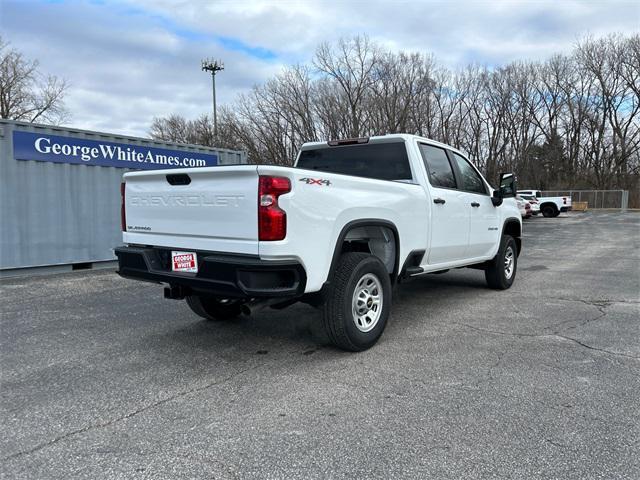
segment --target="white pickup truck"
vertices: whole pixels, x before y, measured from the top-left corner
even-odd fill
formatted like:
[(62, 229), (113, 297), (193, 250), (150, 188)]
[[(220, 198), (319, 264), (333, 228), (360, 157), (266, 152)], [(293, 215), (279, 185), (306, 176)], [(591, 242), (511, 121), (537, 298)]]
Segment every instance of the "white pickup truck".
[(540, 210), (544, 217), (556, 217), (561, 213), (571, 211), (572, 207), (572, 200), (570, 196), (558, 197), (546, 197), (542, 196), (542, 192), (537, 190), (518, 190), (518, 195), (527, 200), (534, 198), (539, 202)]
[(123, 247), (115, 248), (122, 277), (166, 284), (165, 298), (185, 299), (194, 312), (209, 320), (223, 320), (267, 306), (279, 309), (299, 301), (321, 308), (324, 326), (331, 343), (340, 348), (357, 352), (371, 347), (383, 332), (390, 312), (393, 286), (408, 277), (462, 267), (483, 268), (489, 287), (507, 290), (514, 280), (521, 246), (522, 222), (514, 200), (515, 186), (513, 174), (502, 174), (501, 187), (495, 191), (460, 151), (428, 139), (410, 135), (396, 135), (304, 144), (293, 167), (262, 165), (228, 166), (125, 173), (122, 188)]

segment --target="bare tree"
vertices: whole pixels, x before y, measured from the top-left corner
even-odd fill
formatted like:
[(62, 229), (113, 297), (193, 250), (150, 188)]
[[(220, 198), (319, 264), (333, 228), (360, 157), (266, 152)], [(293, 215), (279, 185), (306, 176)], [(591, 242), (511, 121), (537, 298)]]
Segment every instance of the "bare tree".
[(173, 114), (165, 118), (154, 118), (150, 128), (150, 137), (157, 140), (161, 140), (169, 142), (183, 143), (187, 143), (188, 129), (187, 125), (188, 123), (187, 119), (177, 114)]
[(430, 60), (416, 53), (411, 54), (386, 52), (380, 55), (373, 74), (375, 81), (371, 84), (370, 101), (368, 107), (370, 113), (371, 129), (375, 134), (396, 133), (415, 130), (412, 106), (416, 100), (425, 97), (432, 85)]
[(39, 64), (37, 60), (28, 60), (17, 50), (10, 48), (9, 44), (0, 37), (0, 118), (34, 122), (47, 122), (55, 124), (60, 124), (68, 118), (68, 112), (64, 107), (63, 98), (68, 86), (66, 80), (50, 75), (46, 76), (39, 72), (38, 68)]
[(311, 66), (295, 65), (243, 95), (232, 105), (222, 110), (219, 135), (215, 140), (208, 133), (206, 116), (194, 121), (174, 116), (154, 120), (150, 134), (157, 138), (246, 149), (251, 162), (290, 165), (300, 145), (308, 141), (402, 132), (419, 134), (459, 147), (493, 181), (501, 171), (515, 170), (522, 182), (540, 188), (636, 188), (640, 175), (640, 35), (625, 37), (615, 35), (596, 40), (586, 39), (578, 43), (572, 53), (553, 56), (544, 62), (514, 62), (492, 69), (476, 65), (457, 70), (445, 68), (428, 55), (415, 52), (391, 52), (362, 36), (320, 45)]
[(208, 146), (221, 146), (220, 142), (229, 143), (229, 139), (228, 128), (220, 131), (216, 142), (213, 131), (213, 123), (211, 119), (208, 115), (204, 114), (194, 120), (189, 120), (177, 114), (173, 114), (165, 118), (158, 117), (154, 118), (151, 125), (149, 133), (150, 137), (157, 140), (161, 140), (169, 142), (193, 144)]
[(365, 107), (364, 99), (369, 89), (375, 81), (373, 73), (380, 61), (380, 48), (365, 36), (357, 36), (350, 39), (339, 39), (335, 47), (327, 43), (321, 44), (316, 52), (314, 63), (318, 70), (335, 80), (344, 94), (344, 100), (348, 106), (350, 115), (345, 119), (348, 123), (349, 136), (356, 137), (361, 135), (369, 113)]
[(640, 68), (637, 51), (638, 36), (626, 39), (618, 35), (614, 35), (597, 40), (587, 39), (577, 45), (576, 58), (580, 65), (584, 76), (593, 78), (588, 99), (595, 107), (590, 118), (590, 135), (593, 163), (591, 164), (598, 184), (608, 188), (630, 172), (637, 169), (635, 165), (629, 165), (632, 158), (637, 157), (640, 146), (640, 128), (638, 119), (640, 115), (640, 102), (638, 96), (640, 77)]

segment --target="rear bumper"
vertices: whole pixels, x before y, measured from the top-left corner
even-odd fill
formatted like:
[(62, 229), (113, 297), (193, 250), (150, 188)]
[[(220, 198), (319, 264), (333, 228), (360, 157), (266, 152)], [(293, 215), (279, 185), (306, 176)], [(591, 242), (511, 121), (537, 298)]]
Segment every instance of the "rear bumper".
[(572, 207), (570, 206), (564, 206), (562, 207), (561, 207), (560, 211), (564, 213), (565, 212), (571, 211), (572, 209)]
[(127, 246), (114, 249), (119, 265), (118, 273), (125, 278), (168, 284), (173, 287), (180, 287), (184, 292), (205, 293), (223, 297), (246, 298), (261, 297), (265, 298), (298, 296), (303, 294), (306, 286), (306, 273), (302, 265), (295, 261), (266, 261), (254, 256), (225, 254), (203, 251), (196, 251), (198, 259), (198, 273), (184, 273), (171, 271), (171, 248)]

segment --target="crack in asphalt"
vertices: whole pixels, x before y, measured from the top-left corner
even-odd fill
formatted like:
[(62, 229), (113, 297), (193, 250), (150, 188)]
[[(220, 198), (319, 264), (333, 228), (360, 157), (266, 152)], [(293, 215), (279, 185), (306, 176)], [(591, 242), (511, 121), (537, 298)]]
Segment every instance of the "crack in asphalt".
[(607, 308), (616, 303), (640, 305), (640, 302), (625, 300), (618, 300), (602, 299), (594, 300), (556, 297), (551, 299), (570, 302), (577, 302), (596, 307), (600, 314), (593, 318), (588, 319), (566, 328), (558, 328), (564, 325), (573, 321), (573, 320), (562, 322), (556, 325), (553, 332), (546, 334), (511, 332), (507, 332), (483, 328), (460, 322), (453, 322), (454, 324), (478, 331), (497, 335), (517, 337), (546, 338), (558, 338), (570, 341), (587, 349), (611, 355), (640, 360), (640, 356), (633, 355), (600, 348), (587, 344), (575, 338), (561, 334), (562, 332), (579, 328), (596, 321), (600, 320), (608, 315)]
[[(600, 320), (609, 314), (605, 310), (611, 303), (603, 304), (605, 303), (592, 303), (580, 300), (576, 300), (592, 306), (596, 307), (601, 314), (593, 318), (587, 319), (565, 328), (558, 328), (564, 325), (569, 324), (575, 320), (570, 320), (558, 323), (555, 327), (555, 329), (551, 334), (558, 334), (562, 332), (562, 331), (573, 330), (577, 328), (582, 327), (590, 323)], [(573, 300), (566, 300), (569, 301), (575, 301)]]
[(608, 354), (618, 356), (629, 358), (637, 360), (640, 360), (640, 356), (632, 355), (600, 348), (589, 345), (574, 338), (557, 334), (551, 336), (562, 338), (573, 342), (579, 345), (588, 349)]
[(548, 443), (556, 447), (564, 449), (568, 448), (568, 446), (554, 441), (550, 439), (546, 438), (543, 440)]
[(487, 367), (485, 374), (482, 378), (478, 378), (476, 382), (473, 385), (474, 388), (478, 388), (485, 383), (489, 383), (489, 384), (495, 380), (494, 374), (494, 370), (499, 366), (502, 360), (507, 353), (506, 351), (501, 351), (496, 353), (496, 360), (492, 364)]
[(453, 324), (462, 326), (473, 330), (498, 335), (515, 337), (546, 338), (559, 338), (573, 342), (585, 348), (616, 356), (620, 356), (637, 360), (640, 360), (640, 356), (632, 355), (600, 348), (589, 345), (574, 338), (558, 334), (560, 333), (544, 334), (540, 334), (512, 332), (506, 332), (487, 329), (459, 322), (453, 322)]
[(232, 380), (238, 376), (266, 365), (262, 363), (242, 369), (220, 380), (206, 384), (207, 385), (191, 388), (177, 393), (153, 403), (147, 405), (128, 413), (104, 422), (89, 425), (66, 433), (58, 436), (46, 442), (41, 443), (31, 448), (17, 452), (5, 457), (1, 458), (0, 461), (6, 462), (22, 456), (32, 454), (57, 443), (70, 437), (90, 431), (107, 427), (128, 419), (179, 398), (184, 397), (190, 394), (201, 392), (215, 386), (224, 384)]

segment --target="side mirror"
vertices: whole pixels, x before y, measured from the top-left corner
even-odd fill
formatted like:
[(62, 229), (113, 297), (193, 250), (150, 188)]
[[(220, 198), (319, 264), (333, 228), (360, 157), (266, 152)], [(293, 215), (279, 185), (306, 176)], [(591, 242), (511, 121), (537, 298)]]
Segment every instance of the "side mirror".
[(502, 198), (515, 197), (517, 192), (516, 181), (515, 175), (512, 173), (502, 173), (500, 179), (500, 193)]
[(494, 191), (492, 197), (492, 202), (494, 206), (498, 206), (502, 204), (504, 198), (508, 198), (516, 196), (517, 189), (515, 179), (515, 175), (512, 173), (502, 173), (500, 177), (500, 185), (499, 189)]
[(493, 206), (497, 207), (501, 205), (503, 202), (503, 198), (501, 195), (500, 190), (494, 190), (491, 199)]

